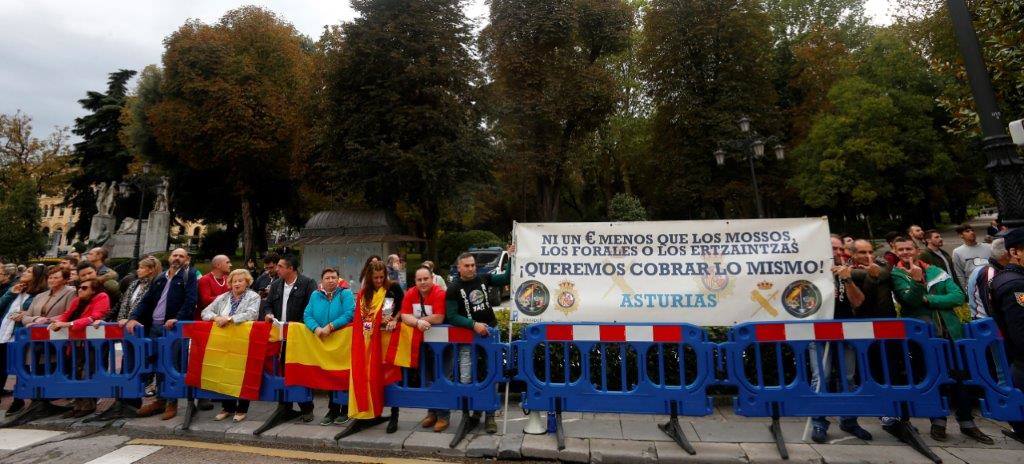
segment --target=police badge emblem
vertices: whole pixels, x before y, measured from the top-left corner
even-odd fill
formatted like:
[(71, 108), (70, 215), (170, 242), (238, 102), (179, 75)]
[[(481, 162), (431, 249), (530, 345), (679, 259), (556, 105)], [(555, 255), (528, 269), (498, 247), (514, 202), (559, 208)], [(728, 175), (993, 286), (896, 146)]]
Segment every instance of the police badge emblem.
[(567, 315), (577, 310), (580, 302), (578, 291), (577, 291), (573, 282), (567, 280), (559, 283), (559, 288), (556, 295), (555, 301), (557, 302), (558, 307), (557, 309)]
[(547, 309), (550, 302), (550, 296), (547, 287), (541, 282), (534, 280), (524, 282), (520, 285), (515, 294), (515, 303), (519, 311), (527, 316), (534, 317), (539, 316)]
[(1015, 292), (1014, 295), (1017, 302), (1020, 306), (1024, 306), (1024, 292)]

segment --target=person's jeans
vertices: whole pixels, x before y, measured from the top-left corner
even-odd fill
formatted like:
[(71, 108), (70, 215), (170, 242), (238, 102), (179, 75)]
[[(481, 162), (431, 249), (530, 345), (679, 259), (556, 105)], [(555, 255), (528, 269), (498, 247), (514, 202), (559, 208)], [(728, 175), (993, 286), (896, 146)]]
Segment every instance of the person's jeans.
[[(810, 343), (808, 349), (808, 354), (811, 358), (811, 388), (815, 391), (826, 391), (824, 385), (828, 385), (831, 380), (835, 384), (839, 368), (838, 357), (836, 352), (839, 348), (843, 350), (843, 373), (846, 383), (846, 391), (852, 391), (858, 386), (855, 384), (857, 367), (856, 360), (856, 351), (853, 347), (843, 344), (832, 344), (826, 351), (825, 348), (830, 344), (824, 343)], [(842, 428), (848, 428), (859, 425), (857, 417), (849, 416), (840, 418), (840, 424)], [(813, 426), (828, 429), (830, 422), (823, 416), (810, 418)], [(820, 361), (829, 367), (822, 380), (823, 366), (819, 366)], [(819, 354), (822, 349), (828, 353), (829, 360), (824, 359), (824, 354)]]
[[(968, 428), (978, 428), (973, 419), (973, 399), (966, 387), (961, 380), (957, 380), (956, 383), (950, 386), (950, 405), (954, 410), (955, 417), (961, 430)], [(946, 417), (930, 418), (931, 425), (945, 428), (947, 424)]]
[[(1011, 368), (1011, 375), (1013, 386), (1020, 390), (1024, 390), (1024, 368), (1018, 367), (1015, 363)], [(1014, 432), (1019, 436), (1024, 436), (1024, 421), (1014, 421), (1009, 423)]]
[[(163, 337), (165, 335), (166, 331), (163, 325), (150, 324), (152, 325), (145, 328), (145, 336), (151, 340)], [(142, 402), (142, 398), (131, 398), (122, 400), (123, 403), (136, 408), (141, 407)], [(154, 373), (144, 375), (144, 384), (148, 385), (150, 383), (154, 380), (156, 375), (155, 373)], [(160, 398), (158, 396), (157, 401), (166, 401), (166, 399)], [(155, 361), (153, 358), (149, 361)]]

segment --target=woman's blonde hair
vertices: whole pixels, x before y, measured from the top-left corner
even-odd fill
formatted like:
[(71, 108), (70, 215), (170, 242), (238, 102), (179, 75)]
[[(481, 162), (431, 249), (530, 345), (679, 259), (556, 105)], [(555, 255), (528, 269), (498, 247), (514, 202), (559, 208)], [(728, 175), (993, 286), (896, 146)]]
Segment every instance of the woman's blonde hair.
[(231, 271), (228, 276), (227, 280), (228, 286), (233, 281), (236, 276), (242, 276), (246, 282), (249, 287), (252, 284), (254, 279), (247, 269), (242, 268), (238, 268)]
[(162, 272), (162, 266), (159, 260), (152, 256), (147, 256), (141, 259), (137, 265), (148, 268), (154, 271), (154, 277), (158, 275)]

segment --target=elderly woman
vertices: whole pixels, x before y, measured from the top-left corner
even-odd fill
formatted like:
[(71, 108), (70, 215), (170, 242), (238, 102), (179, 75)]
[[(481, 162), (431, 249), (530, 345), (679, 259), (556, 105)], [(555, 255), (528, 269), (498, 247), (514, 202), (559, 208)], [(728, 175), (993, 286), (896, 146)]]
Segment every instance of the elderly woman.
[[(98, 320), (102, 321), (110, 311), (110, 298), (104, 291), (103, 283), (97, 280), (90, 280), (79, 284), (77, 297), (73, 299), (68, 310), (54, 319), (50, 326), (50, 330), (57, 332), (66, 328), (72, 332), (83, 331), (88, 326)], [(64, 414), (63, 418), (81, 418), (96, 411), (96, 398), (80, 398), (74, 400), (74, 409)], [(84, 367), (86, 354), (83, 346), (76, 345), (78, 365), (76, 369), (82, 374), (80, 370)]]
[(14, 314), (11, 318), (25, 326), (36, 324), (48, 324), (52, 318), (64, 313), (70, 306), (76, 294), (76, 289), (67, 285), (70, 273), (67, 269), (59, 266), (52, 266), (46, 270), (48, 290), (38, 295), (33, 300), (27, 311)]
[[(38, 264), (30, 267), (20, 273), (16, 283), (11, 286), (0, 298), (0, 338), (0, 374), (6, 380), (7, 364), (7, 343), (13, 339), (13, 332), (18, 323), (16, 319), (24, 311), (29, 309), (36, 296), (46, 290), (45, 266)], [(19, 411), (24, 405), (24, 401), (16, 398), (6, 412), (7, 416)]]
[[(256, 320), (259, 314), (261, 299), (258, 293), (248, 289), (254, 279), (246, 269), (235, 269), (229, 273), (227, 280), (231, 290), (216, 297), (212, 303), (202, 310), (201, 316), (203, 321), (213, 321), (218, 327), (223, 327), (229, 324), (237, 324)], [(240, 422), (245, 419), (249, 406), (249, 400), (221, 400), (222, 411), (215, 416), (214, 421), (221, 421), (233, 414), (233, 422)]]

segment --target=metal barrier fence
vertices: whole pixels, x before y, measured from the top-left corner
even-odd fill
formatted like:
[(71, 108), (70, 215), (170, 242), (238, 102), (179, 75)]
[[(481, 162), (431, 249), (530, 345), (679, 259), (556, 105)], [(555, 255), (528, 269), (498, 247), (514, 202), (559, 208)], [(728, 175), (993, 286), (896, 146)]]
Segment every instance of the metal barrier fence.
[(960, 366), (966, 373), (965, 384), (980, 387), (983, 393), (980, 399), (980, 411), (986, 418), (1003, 421), (1024, 421), (1024, 392), (1013, 387), (1010, 368), (1005, 350), (1003, 338), (994, 320), (987, 318), (966, 324), (964, 338), (956, 342), (957, 356)]
[(559, 449), (565, 448), (561, 412), (594, 412), (668, 414), (672, 418), (660, 427), (690, 454), (695, 454), (693, 447), (688, 443), (678, 424), (678, 415), (701, 416), (710, 414), (713, 408), (706, 388), (715, 382), (714, 358), (716, 347), (701, 328), (687, 324), (533, 324), (524, 330), (523, 339), (513, 344), (517, 352), (517, 378), (527, 383), (523, 401), (525, 409), (546, 411), (555, 414), (556, 433)]
[(725, 360), (728, 382), (739, 389), (734, 404), (735, 413), (745, 417), (772, 417), (771, 429), (781, 455), (787, 455), (778, 418), (784, 416), (796, 417), (837, 416), (945, 417), (948, 413), (947, 402), (940, 392), (940, 386), (949, 383), (950, 354), (948, 340), (935, 338), (931, 325), (915, 319), (884, 320), (769, 322), (739, 324), (731, 329), (728, 342), (721, 345)]
[[(494, 412), (501, 408), (501, 397), (497, 391), (498, 383), (508, 381), (505, 369), (505, 361), (508, 357), (509, 345), (500, 341), (500, 331), (492, 328), (488, 337), (482, 337), (468, 329), (437, 324), (424, 333), (419, 356), (419, 366), (414, 369), (403, 369), (402, 378), (399, 382), (386, 386), (384, 392), (384, 405), (393, 408), (414, 408), (462, 410), (462, 417), (450, 445), (453, 449), (477, 424), (477, 420), (469, 415), (471, 411)], [(340, 439), (373, 424), (362, 422), (354, 422), (334, 438)], [(343, 405), (348, 404), (348, 391), (337, 391), (332, 393), (333, 402)], [(469, 356), (470, 367), (463, 383), (460, 368), (460, 356)], [(397, 426), (397, 409), (393, 409), (390, 419), (389, 430)]]
[[(156, 338), (159, 391), (159, 397), (170, 399), (187, 399), (183, 429), (189, 429), (195, 410), (192, 399), (228, 400), (233, 398), (228, 396), (188, 386), (185, 381), (189, 364), (189, 341), (187, 327), (196, 322), (179, 322), (162, 337)], [(259, 394), (259, 401), (292, 403), (313, 401), (312, 390), (302, 387), (286, 386), (284, 382), (284, 341), (275, 355), (268, 356), (265, 363)], [(288, 414), (283, 408), (279, 408), (254, 434), (258, 435), (280, 423), (293, 418), (295, 414)], [(286, 411), (292, 411), (289, 405)]]

